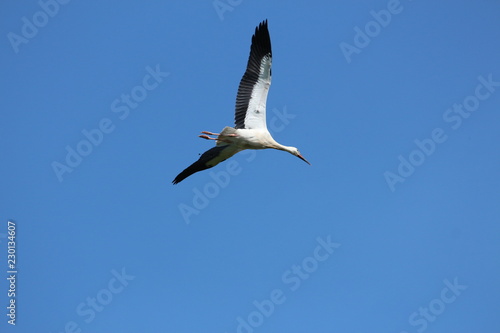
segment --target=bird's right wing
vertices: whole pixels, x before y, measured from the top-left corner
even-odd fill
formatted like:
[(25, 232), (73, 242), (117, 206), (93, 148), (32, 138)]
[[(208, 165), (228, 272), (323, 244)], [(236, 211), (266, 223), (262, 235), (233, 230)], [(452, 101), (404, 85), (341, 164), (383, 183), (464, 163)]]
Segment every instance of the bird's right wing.
[(184, 170), (180, 174), (176, 176), (172, 183), (176, 184), (180, 182), (191, 175), (195, 173), (212, 167), (229, 158), (241, 150), (232, 145), (226, 144), (218, 144), (218, 145), (210, 149), (201, 155), (199, 159)]
[(271, 74), (272, 54), (270, 37), (266, 20), (257, 27), (253, 36), (250, 53), (246, 70), (240, 82), (236, 99), (235, 124), (235, 129), (266, 129), (266, 102), (269, 89), (271, 82)]

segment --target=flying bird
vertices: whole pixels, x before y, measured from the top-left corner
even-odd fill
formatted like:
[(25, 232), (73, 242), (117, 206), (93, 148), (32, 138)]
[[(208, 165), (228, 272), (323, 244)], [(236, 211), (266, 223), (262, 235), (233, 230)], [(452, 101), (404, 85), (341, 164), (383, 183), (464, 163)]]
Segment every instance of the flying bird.
[(285, 151), (300, 158), (307, 163), (310, 164), (300, 153), (298, 149), (294, 147), (281, 145), (273, 139), (266, 126), (266, 102), (271, 80), (271, 69), (272, 59), (271, 42), (266, 19), (256, 27), (252, 40), (249, 59), (246, 70), (240, 82), (236, 98), (235, 117), (235, 128), (227, 126), (219, 133), (215, 133), (207, 131), (202, 131), (199, 137), (209, 140), (216, 140), (216, 146), (203, 153), (197, 161), (192, 164), (175, 177), (172, 184), (176, 184), (195, 173), (213, 167), (245, 149), (265, 149), (270, 148)]

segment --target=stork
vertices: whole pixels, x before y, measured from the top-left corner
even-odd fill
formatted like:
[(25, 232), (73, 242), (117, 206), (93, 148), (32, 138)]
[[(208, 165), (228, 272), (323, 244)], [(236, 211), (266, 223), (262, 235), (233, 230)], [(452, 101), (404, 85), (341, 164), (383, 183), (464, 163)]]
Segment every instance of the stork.
[(203, 153), (197, 161), (192, 164), (175, 177), (172, 184), (176, 184), (195, 173), (213, 167), (245, 149), (266, 149), (270, 148), (285, 151), (297, 157), (310, 164), (300, 153), (298, 149), (294, 147), (281, 145), (273, 139), (266, 126), (266, 101), (271, 81), (271, 69), (272, 59), (271, 42), (266, 19), (256, 27), (252, 40), (249, 59), (246, 70), (240, 82), (236, 98), (235, 119), (235, 128), (227, 126), (219, 133), (215, 133), (207, 131), (202, 131), (199, 137), (209, 140), (216, 140), (216, 146)]

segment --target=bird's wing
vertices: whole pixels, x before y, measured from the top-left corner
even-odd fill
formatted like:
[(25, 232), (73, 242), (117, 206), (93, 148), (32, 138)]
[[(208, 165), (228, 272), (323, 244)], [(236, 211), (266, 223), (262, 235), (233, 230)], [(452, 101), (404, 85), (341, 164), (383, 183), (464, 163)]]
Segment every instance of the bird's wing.
[(266, 102), (269, 89), (271, 82), (271, 73), (272, 55), (270, 37), (266, 20), (260, 24), (256, 29), (252, 39), (250, 54), (246, 70), (240, 82), (236, 99), (235, 122), (235, 128), (240, 129), (244, 128), (249, 129), (266, 129)]
[(233, 145), (228, 144), (218, 145), (210, 149), (201, 155), (199, 159), (184, 170), (180, 174), (176, 176), (172, 183), (176, 184), (180, 182), (191, 175), (195, 173), (212, 167), (229, 158), (241, 150)]

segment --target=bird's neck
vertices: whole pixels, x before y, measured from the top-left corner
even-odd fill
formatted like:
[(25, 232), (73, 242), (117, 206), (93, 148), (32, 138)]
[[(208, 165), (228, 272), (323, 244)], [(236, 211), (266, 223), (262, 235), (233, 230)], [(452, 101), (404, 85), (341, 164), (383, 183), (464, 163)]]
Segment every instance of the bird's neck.
[(282, 145), (275, 141), (273, 143), (273, 148), (284, 151), (291, 153), (292, 153), (293, 147)]
[(283, 145), (274, 140), (274, 139), (269, 133), (267, 139), (266, 137), (267, 145), (270, 149), (271, 148), (284, 151), (291, 153), (292, 153), (293, 149), (293, 147)]

